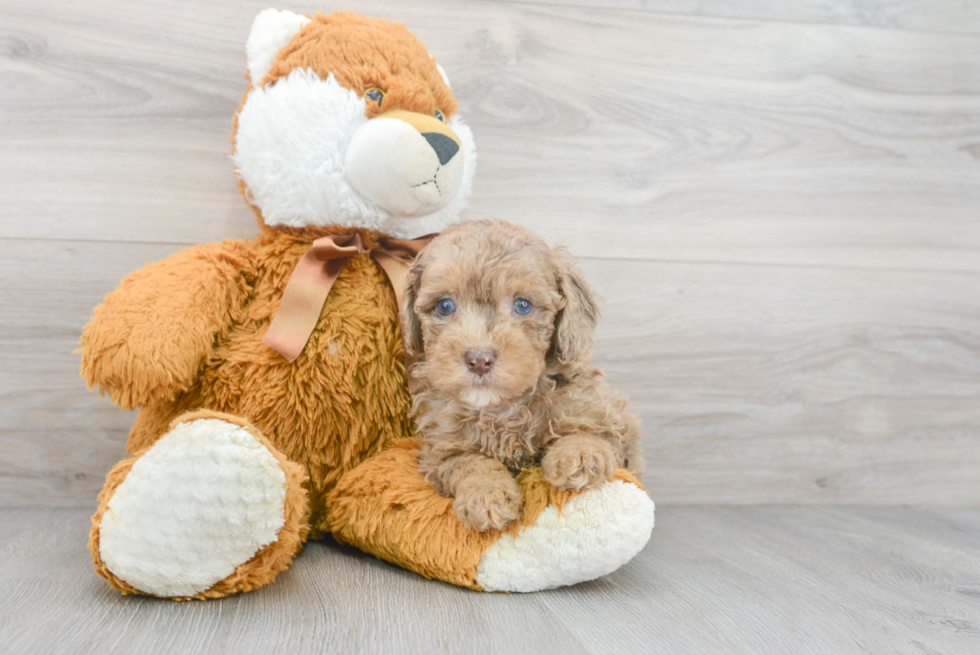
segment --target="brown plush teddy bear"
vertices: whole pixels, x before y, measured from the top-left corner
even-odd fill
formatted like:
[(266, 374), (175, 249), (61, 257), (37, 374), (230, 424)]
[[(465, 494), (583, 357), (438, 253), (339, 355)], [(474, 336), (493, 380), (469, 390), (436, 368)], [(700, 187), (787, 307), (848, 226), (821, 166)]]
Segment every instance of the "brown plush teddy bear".
[(525, 495), (523, 516), (506, 532), (477, 532), (456, 521), (451, 499), (437, 495), (419, 475), (398, 308), (406, 264), (426, 241), (420, 238), (457, 221), (470, 192), (477, 157), (472, 135), (459, 116), (448, 80), (427, 49), (401, 25), (344, 13), (307, 16), (267, 9), (257, 16), (247, 42), (249, 85), (234, 120), (233, 155), (242, 193), (258, 217), (261, 230), (254, 240), (195, 246), (133, 273), (97, 308), (81, 339), (82, 375), (121, 407), (140, 409), (126, 446), (130, 455), (108, 473), (89, 541), (97, 572), (121, 591), (176, 598), (215, 598), (265, 585), (287, 568), (306, 540), (328, 534), (419, 573), (476, 589), (528, 591), (578, 582), (605, 574), (629, 560), (647, 542), (653, 522), (652, 502), (624, 470), (599, 488), (577, 494), (553, 490), (533, 468), (518, 477)]

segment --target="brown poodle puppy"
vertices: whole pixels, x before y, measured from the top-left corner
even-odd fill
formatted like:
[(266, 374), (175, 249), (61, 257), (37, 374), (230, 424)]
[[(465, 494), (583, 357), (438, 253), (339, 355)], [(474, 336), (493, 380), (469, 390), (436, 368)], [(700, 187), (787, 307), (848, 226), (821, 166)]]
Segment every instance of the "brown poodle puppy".
[(500, 220), (467, 221), (450, 227), (425, 248), (410, 271), (405, 303), (407, 348), (419, 361), (412, 371), (422, 386), (415, 398), (415, 410), (424, 441), (418, 462), (427, 482), (443, 495), (455, 497), (454, 508), (459, 519), (478, 530), (501, 529), (520, 516), (524, 499), (514, 476), (523, 468), (541, 466), (544, 478), (559, 489), (582, 489), (601, 485), (620, 466), (640, 475), (644, 468), (638, 419), (627, 411), (627, 399), (605, 385), (600, 371), (587, 364), (598, 315), (595, 297), (567, 252), (549, 247), (544, 241), (519, 226)]

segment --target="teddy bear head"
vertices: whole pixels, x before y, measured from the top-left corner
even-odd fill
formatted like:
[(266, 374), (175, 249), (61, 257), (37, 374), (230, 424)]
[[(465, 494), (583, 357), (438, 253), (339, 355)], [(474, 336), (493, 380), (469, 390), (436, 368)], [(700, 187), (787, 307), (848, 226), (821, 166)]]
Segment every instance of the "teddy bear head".
[(462, 121), (445, 72), (423, 45), (403, 25), (346, 13), (303, 15), (268, 8), (256, 17), (247, 42), (249, 86), (233, 122), (233, 157), (241, 190), (265, 225), (301, 228), (334, 226), (370, 228), (402, 239), (439, 231), (457, 220), (469, 197), (476, 164), (476, 150), (471, 131)]

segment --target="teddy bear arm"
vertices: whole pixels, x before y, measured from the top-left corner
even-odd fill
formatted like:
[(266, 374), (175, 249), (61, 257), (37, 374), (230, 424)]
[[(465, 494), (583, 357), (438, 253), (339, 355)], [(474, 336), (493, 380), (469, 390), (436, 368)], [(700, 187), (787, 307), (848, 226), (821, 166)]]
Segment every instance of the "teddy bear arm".
[(119, 406), (128, 409), (169, 401), (192, 384), (215, 340), (242, 310), (250, 295), (250, 259), (244, 243), (224, 242), (185, 249), (160, 262), (150, 264), (128, 276), (95, 310), (81, 337), (82, 373), (90, 388), (97, 386)]

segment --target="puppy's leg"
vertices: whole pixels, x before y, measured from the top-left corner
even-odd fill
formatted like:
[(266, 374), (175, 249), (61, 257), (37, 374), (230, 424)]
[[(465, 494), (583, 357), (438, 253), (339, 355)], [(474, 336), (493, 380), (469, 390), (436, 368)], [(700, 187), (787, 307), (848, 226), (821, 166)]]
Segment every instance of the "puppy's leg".
[(585, 434), (575, 434), (559, 438), (550, 445), (542, 460), (542, 472), (545, 480), (557, 488), (571, 490), (596, 487), (612, 477), (617, 468), (622, 466), (624, 458), (619, 449), (608, 440), (598, 436)]
[(455, 497), (453, 508), (458, 519), (480, 532), (494, 529), (502, 529), (519, 517), (523, 506), (523, 496), (519, 485), (510, 472), (500, 461), (483, 455), (464, 441), (425, 441), (419, 456), (419, 469), (426, 481), (442, 495)]
[(447, 486), (455, 497), (453, 507), (458, 519), (479, 531), (504, 528), (519, 517), (523, 506), (523, 495), (520, 487), (508, 469), (499, 461), (479, 454), (458, 456), (452, 463), (453, 472)]

